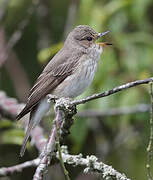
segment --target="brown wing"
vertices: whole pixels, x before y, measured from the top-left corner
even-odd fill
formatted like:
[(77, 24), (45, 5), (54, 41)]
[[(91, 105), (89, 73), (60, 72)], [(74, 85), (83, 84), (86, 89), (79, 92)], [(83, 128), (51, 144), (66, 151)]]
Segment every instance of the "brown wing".
[[(76, 54), (76, 55), (72, 53), (70, 54), (63, 53), (62, 49), (48, 64), (44, 70), (38, 78), (35, 84), (32, 88), (29, 95), (28, 100), (28, 101), (25, 107), (17, 117), (17, 119), (19, 119), (23, 117), (26, 114), (31, 111), (31, 109), (39, 103), (41, 99), (51, 92), (54, 88), (55, 88), (68, 76), (72, 73), (74, 69), (77, 65), (79, 60), (82, 55), (83, 54)], [(73, 61), (72, 59), (73, 57)]]

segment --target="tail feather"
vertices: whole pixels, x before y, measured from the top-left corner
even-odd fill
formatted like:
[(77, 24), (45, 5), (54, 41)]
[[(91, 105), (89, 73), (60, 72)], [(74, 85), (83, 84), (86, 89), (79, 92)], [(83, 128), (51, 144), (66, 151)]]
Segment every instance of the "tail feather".
[(31, 131), (33, 127), (33, 123), (30, 123), (27, 130), (26, 131), (26, 132), (23, 142), (20, 152), (20, 157), (23, 157), (24, 153), (25, 153), (26, 145), (28, 141)]
[[(48, 111), (50, 107), (50, 103), (48, 103), (46, 99), (43, 99), (40, 103), (40, 104), (34, 107), (33, 108), (30, 113), (30, 117), (27, 130), (26, 131), (26, 132), (23, 142), (20, 152), (20, 153), (21, 158), (23, 156), (25, 152), (26, 146), (27, 143), (32, 130), (32, 129), (36, 127), (44, 116)], [(22, 116), (22, 111), (18, 116), (20, 116), (18, 117)], [(24, 108), (23, 111), (24, 113)]]

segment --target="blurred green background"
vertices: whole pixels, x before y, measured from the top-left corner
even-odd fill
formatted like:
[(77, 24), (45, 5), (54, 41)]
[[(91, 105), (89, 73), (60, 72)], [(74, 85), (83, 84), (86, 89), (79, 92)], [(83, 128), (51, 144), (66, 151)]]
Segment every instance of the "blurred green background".
[[(147, 78), (153, 75), (153, 0), (55, 0), (32, 0), (0, 0), (0, 54), (3, 54), (3, 42), (13, 44), (10, 40), (15, 32), (18, 32), (19, 38), (13, 47), (7, 59), (3, 64), (0, 70), (0, 89), (6, 92), (8, 96), (17, 98), (21, 102), (25, 102), (29, 90), (47, 62), (51, 59), (60, 48), (68, 33), (77, 25), (82, 24), (86, 24), (92, 27), (99, 32), (110, 30), (111, 32), (103, 40), (114, 43), (112, 47), (106, 47), (99, 62), (99, 66), (94, 81), (90, 87), (80, 98), (99, 92), (110, 89), (121, 84), (132, 81)], [(85, 117), (75, 118), (75, 123), (71, 129), (71, 133), (65, 143), (68, 145), (70, 153), (77, 154), (81, 152), (85, 155), (94, 154), (102, 161), (112, 166), (119, 171), (124, 173), (130, 178), (136, 180), (147, 179), (147, 173), (146, 168), (147, 156), (146, 149), (149, 139), (149, 112), (143, 113), (138, 112), (133, 114), (111, 116)], [(17, 164), (38, 156), (37, 150), (30, 145), (23, 159), (19, 158), (19, 151), (24, 135), (24, 131), (17, 127), (16, 122), (11, 122), (0, 117), (0, 166), (8, 166)], [(109, 97), (93, 101), (79, 106), (78, 112), (91, 109), (110, 112), (112, 108), (131, 107), (141, 104), (150, 104), (150, 99), (147, 84), (127, 90), (123, 91)], [(74, 168), (67, 165), (71, 178), (79, 180), (84, 179), (101, 179), (99, 176), (93, 175), (82, 176), (82, 168)], [(35, 169), (30, 168), (6, 178), (0, 178), (2, 180), (7, 179), (16, 180), (27, 179), (27, 172), (29, 180), (31, 180)], [(46, 179), (64, 179), (61, 170), (58, 166), (54, 166), (45, 177)], [(43, 121), (50, 127), (50, 123)]]

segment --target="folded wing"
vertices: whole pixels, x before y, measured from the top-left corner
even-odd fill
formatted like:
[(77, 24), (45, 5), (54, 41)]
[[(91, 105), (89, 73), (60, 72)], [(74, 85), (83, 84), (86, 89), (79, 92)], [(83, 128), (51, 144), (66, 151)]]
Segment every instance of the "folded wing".
[(30, 92), (26, 106), (24, 108), (17, 117), (16, 119), (20, 119), (21, 118), (26, 114), (32, 110), (32, 108), (36, 106), (40, 101), (43, 98), (48, 94), (55, 88), (66, 78), (70, 75), (71, 75), (73, 71), (78, 64), (79, 60), (82, 55), (81, 53), (74, 56), (75, 55), (63, 53), (63, 51), (62, 49), (59, 53), (54, 56), (54, 57), (48, 64), (38, 78), (35, 84), (30, 91)]

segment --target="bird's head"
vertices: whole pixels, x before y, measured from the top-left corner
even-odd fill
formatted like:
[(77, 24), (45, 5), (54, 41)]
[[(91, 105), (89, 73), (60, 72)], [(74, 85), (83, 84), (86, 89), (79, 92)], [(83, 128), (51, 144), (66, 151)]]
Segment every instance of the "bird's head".
[[(98, 33), (93, 29), (90, 27), (86, 25), (80, 25), (76, 27), (75, 27), (71, 33), (69, 34), (68, 39), (69, 40), (70, 40), (81, 46), (85, 48), (91, 47), (92, 45), (96, 43), (96, 39), (97, 40), (101, 37), (108, 33), (109, 31), (104, 32), (102, 33)], [(112, 45), (111, 43), (101, 42), (97, 44), (99, 44), (99, 45), (103, 47), (103, 46), (108, 45)]]

